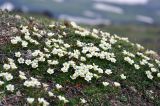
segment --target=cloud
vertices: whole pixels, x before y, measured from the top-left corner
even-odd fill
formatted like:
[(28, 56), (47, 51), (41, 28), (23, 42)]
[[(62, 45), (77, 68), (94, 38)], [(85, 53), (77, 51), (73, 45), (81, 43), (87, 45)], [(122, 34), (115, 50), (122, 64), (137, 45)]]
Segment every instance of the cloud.
[(11, 11), (15, 8), (13, 4), (9, 2), (7, 2), (3, 3), (0, 7), (0, 9), (5, 10), (5, 9), (9, 11)]
[(64, 0), (52, 0), (55, 2), (60, 3), (64, 2)]
[(111, 23), (111, 21), (107, 19), (98, 18), (90, 19), (92, 18), (87, 18), (83, 17), (73, 16), (63, 14), (59, 16), (59, 19), (64, 19), (69, 21), (73, 21), (77, 23), (79, 23), (91, 25), (96, 25), (101, 24), (110, 25)]
[(153, 24), (154, 22), (153, 18), (146, 16), (141, 15), (137, 15), (136, 17), (136, 21), (137, 20), (144, 23)]
[(84, 16), (89, 17), (100, 17), (100, 15), (94, 12), (89, 10), (85, 10), (83, 13)]
[(93, 3), (93, 8), (97, 10), (109, 12), (120, 14), (123, 14), (124, 13), (123, 9), (119, 7), (106, 4), (99, 3), (95, 3), (94, 5)]
[(117, 4), (130, 5), (144, 5), (148, 3), (150, 1), (148, 0), (94, 0), (92, 1), (101, 2), (105, 2)]

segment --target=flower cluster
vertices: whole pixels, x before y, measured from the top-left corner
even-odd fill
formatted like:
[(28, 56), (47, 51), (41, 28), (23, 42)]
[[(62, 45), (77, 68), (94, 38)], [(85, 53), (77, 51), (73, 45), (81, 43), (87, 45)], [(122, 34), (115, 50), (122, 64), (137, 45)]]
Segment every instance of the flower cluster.
[(41, 84), (38, 80), (32, 77), (31, 76), (31, 80), (27, 80), (24, 82), (24, 86), (29, 87), (39, 87)]
[(12, 70), (17, 69), (17, 67), (13, 59), (9, 58), (8, 59), (8, 64), (4, 64), (3, 67), (6, 71), (7, 70), (11, 69)]
[(134, 64), (134, 59), (133, 61), (130, 57), (126, 57), (123, 59), (131, 65)]
[[(130, 75), (127, 73), (120, 73), (122, 72), (115, 73), (114, 67), (120, 65), (121, 67), (123, 62), (127, 63), (131, 66), (133, 66), (133, 70), (137, 71), (144, 68), (144, 66), (146, 70), (144, 72), (148, 79), (152, 80), (156, 77), (160, 78), (160, 74), (159, 70), (160, 66), (160, 62), (158, 59), (153, 61), (148, 55), (155, 55), (156, 53), (148, 50), (143, 53), (139, 52), (144, 48), (140, 45), (129, 42), (127, 38), (122, 38), (116, 35), (112, 36), (111, 37), (109, 33), (100, 31), (96, 29), (90, 31), (76, 25), (75, 23), (71, 22), (70, 24), (74, 31), (68, 30), (67, 26), (53, 24), (48, 26), (47, 30), (45, 29), (40, 29), (36, 26), (20, 26), (20, 32), (21, 34), (11, 38), (11, 43), (14, 49), (13, 51), (14, 56), (13, 59), (7, 58), (3, 65), (3, 69), (0, 73), (1, 80), (0, 85), (5, 87), (4, 88), (8, 91), (12, 93), (17, 90), (22, 92), (24, 91), (25, 99), (29, 104), (38, 103), (39, 105), (48, 106), (52, 102), (53, 98), (57, 98), (64, 103), (68, 103), (70, 99), (66, 99), (65, 93), (63, 97), (61, 90), (66, 87), (62, 84), (63, 81), (59, 81), (60, 78), (65, 76), (66, 81), (75, 80), (80, 78), (87, 82), (92, 83), (92, 79), (102, 79), (101, 83), (105, 89), (109, 85), (120, 88), (122, 82), (118, 82), (111, 80), (112, 76), (117, 76), (123, 80), (128, 80)], [(119, 44), (120, 41), (127, 42), (132, 46), (136, 46), (138, 50), (137, 50), (136, 54), (124, 49), (123, 45)], [(31, 89), (35, 89), (31, 92), (35, 93), (37, 91), (41, 93), (35, 97), (27, 91)], [(80, 103), (84, 104), (88, 102), (84, 98), (80, 98)], [(118, 54), (114, 49), (114, 47), (123, 48)], [(83, 39), (88, 37), (97, 41), (93, 42)], [(12, 83), (18, 79), (18, 84)], [(73, 42), (70, 41), (69, 38), (73, 38)], [(122, 60), (119, 61), (119, 59), (122, 55)], [(110, 80), (110, 83), (108, 80), (104, 80), (104, 78)], [(23, 88), (22, 91), (18, 88)], [(50, 98), (52, 99), (46, 99), (46, 97)], [(77, 38), (75, 42), (74, 38)], [(59, 28), (58, 30), (55, 28)], [(123, 65), (126, 66), (126, 64)]]
[(58, 97), (59, 100), (64, 102), (65, 103), (69, 102), (66, 98), (60, 95)]
[(0, 73), (0, 77), (1, 77), (5, 78), (5, 80), (9, 81), (13, 79), (13, 77), (11, 73), (6, 72), (4, 73)]

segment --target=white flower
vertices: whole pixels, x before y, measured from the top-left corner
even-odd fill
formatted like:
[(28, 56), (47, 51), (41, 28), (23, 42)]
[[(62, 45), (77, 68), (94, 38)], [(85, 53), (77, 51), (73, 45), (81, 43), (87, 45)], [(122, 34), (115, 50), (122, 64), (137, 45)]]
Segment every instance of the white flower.
[(116, 62), (116, 59), (114, 58), (110, 58), (110, 61), (114, 63)]
[(70, 22), (71, 26), (74, 28), (78, 28), (77, 24), (74, 22)]
[(13, 92), (14, 90), (14, 85), (10, 84), (9, 83), (6, 87), (8, 91), (9, 91)]
[(36, 57), (37, 55), (38, 57), (39, 51), (40, 50), (35, 50), (32, 54), (32, 56)]
[(52, 63), (52, 65), (56, 65), (60, 63), (56, 60), (53, 60)]
[(62, 66), (61, 71), (65, 73), (66, 71), (67, 73), (70, 66), (70, 63), (69, 65), (66, 61), (66, 63), (63, 63), (63, 68)]
[(9, 70), (11, 68), (9, 64), (4, 64), (3, 67), (5, 70)]
[(148, 65), (150, 68), (154, 67), (154, 65), (150, 63), (148, 63)]
[(49, 91), (48, 94), (50, 97), (54, 96), (54, 94), (53, 93)]
[(80, 98), (81, 103), (83, 104), (87, 102), (84, 98)]
[(24, 62), (24, 60), (21, 56), (21, 58), (18, 58), (18, 62), (21, 64), (25, 63)]
[(98, 30), (94, 28), (93, 30), (94, 31), (92, 32), (97, 34), (99, 31)]
[(134, 62), (130, 57), (125, 57), (124, 60), (128, 62), (128, 63), (132, 65)]
[(41, 84), (38, 80), (32, 77), (31, 76), (31, 80), (26, 80), (23, 84), (24, 86), (29, 87), (39, 87)]
[(110, 84), (107, 82), (103, 82), (101, 83), (105, 86), (108, 86)]
[(57, 96), (59, 100), (64, 102), (65, 103), (69, 102), (66, 98), (60, 95), (58, 96)]
[(121, 79), (126, 79), (126, 76), (123, 74), (119, 75), (121, 76)]
[(52, 55), (49, 54), (45, 54), (45, 57), (48, 58)]
[(134, 64), (135, 69), (138, 69), (136, 70), (140, 69), (140, 66), (138, 64)]
[(152, 74), (147, 74), (147, 76), (149, 79), (153, 79), (153, 78)]
[(66, 48), (69, 48), (71, 46), (68, 44), (64, 44), (65, 49)]
[(55, 85), (57, 89), (61, 89), (62, 87), (62, 85), (58, 84)]
[(16, 43), (21, 42), (22, 38), (21, 40), (21, 37), (17, 36), (15, 38), (14, 36), (11, 40), (12, 45), (13, 44), (18, 44)]
[(82, 61), (86, 61), (86, 58), (85, 57), (81, 57), (80, 60)]
[(17, 65), (16, 67), (15, 63), (10, 63), (11, 70), (12, 69), (17, 69)]
[(37, 29), (34, 25), (33, 29), (36, 33), (39, 29)]
[(37, 62), (33, 62), (33, 60), (31, 66), (32, 64), (32, 68), (37, 68), (38, 67), (38, 63)]
[(28, 31), (27, 27), (28, 29), (28, 26), (22, 26), (22, 28), (21, 32), (23, 33), (27, 33)]
[(25, 75), (19, 75), (20, 79), (23, 79), (21, 80), (27, 79)]
[(160, 79), (160, 73), (157, 73), (157, 77), (159, 77)]
[(103, 70), (100, 68), (97, 69), (98, 73), (103, 73)]
[(123, 52), (123, 54), (131, 57), (135, 57), (135, 55), (131, 53), (126, 51), (127, 50), (123, 50), (122, 54)]
[(40, 104), (44, 102), (45, 101), (44, 98), (38, 98), (38, 101)]
[(25, 59), (25, 64), (28, 65), (29, 65), (33, 62), (32, 61), (27, 59), (26, 61)]
[(56, 60), (47, 60), (48, 64), (55, 65), (57, 65), (59, 62)]
[(28, 43), (29, 42), (23, 41), (22, 42), (22, 47), (27, 47)]
[(89, 82), (92, 78), (94, 76), (86, 75), (85, 78), (85, 80)]
[(8, 81), (12, 80), (13, 78), (13, 77), (10, 73), (6, 72), (4, 73), (0, 73), (0, 76), (3, 77)]
[(30, 104), (32, 104), (34, 102), (34, 98), (27, 98), (27, 102)]
[(11, 39), (11, 43), (13, 44), (17, 44), (19, 42), (15, 39)]
[(113, 73), (112, 72), (110, 69), (106, 69), (105, 72), (105, 73), (109, 75)]
[(10, 58), (8, 58), (8, 60), (10, 64), (15, 62), (14, 61), (14, 60)]
[(43, 103), (43, 106), (49, 106), (49, 102), (46, 101), (46, 99)]
[(13, 77), (10, 73), (6, 73), (5, 76), (4, 76), (7, 81), (9, 81), (13, 79)]
[(112, 48), (111, 45), (112, 44), (106, 43), (106, 41), (101, 40), (101, 44), (100, 42), (99, 47), (100, 47), (104, 50), (107, 50)]
[(136, 45), (139, 50), (143, 50), (145, 48), (139, 44), (136, 44)]
[(114, 44), (118, 41), (112, 37), (110, 40), (111, 45), (112, 44)]
[(146, 74), (148, 78), (152, 80), (153, 78), (152, 73), (150, 71), (146, 71)]
[(24, 72), (19, 71), (19, 76), (22, 80), (27, 79)]
[(54, 23), (52, 24), (50, 24), (49, 27), (51, 28), (55, 27)]
[(54, 33), (53, 33), (49, 32), (51, 33), (46, 34), (50, 37), (54, 36)]
[(49, 85), (45, 83), (42, 83), (43, 87), (48, 89), (48, 87)]
[(29, 35), (25, 35), (24, 38), (27, 40), (31, 40), (31, 37)]
[(23, 41), (22, 40), (20, 36), (16, 36), (15, 39), (16, 40), (19, 42)]
[(37, 36), (39, 38), (43, 37), (42, 36), (42, 34), (41, 36), (42, 32), (40, 33), (33, 32), (33, 35)]
[(143, 59), (144, 60), (140, 61), (140, 64), (143, 65), (147, 64), (149, 62), (147, 60)]
[(96, 75), (98, 74), (93, 74), (93, 76), (97, 79), (101, 77), (101, 76)]
[(38, 102), (41, 104), (43, 104), (43, 106), (48, 106), (50, 104), (43, 98), (38, 98)]
[(16, 52), (15, 55), (16, 57), (20, 57), (21, 55), (21, 53), (20, 52)]
[(47, 73), (52, 74), (54, 73), (54, 69), (49, 68), (47, 71)]
[(157, 72), (157, 69), (155, 68), (151, 68), (151, 72)]
[(25, 73), (21, 71), (19, 71), (20, 76), (21, 75), (25, 75)]
[(118, 87), (120, 86), (120, 83), (116, 82), (114, 82), (114, 84), (117, 88)]
[(86, 54), (86, 57), (90, 58), (94, 55), (91, 54)]
[(44, 48), (45, 53), (46, 52), (50, 52), (49, 51), (47, 48)]
[(38, 58), (39, 61), (44, 62), (46, 59), (42, 56)]
[(148, 50), (144, 53), (147, 54), (151, 55), (155, 55), (158, 54), (154, 51), (152, 50)]
[(4, 82), (2, 81), (0, 81), (0, 86), (4, 84)]
[(156, 59), (155, 58), (155, 62), (160, 66), (160, 61)]
[[(84, 44), (81, 42), (77, 40), (77, 45), (78, 47), (82, 47)], [(83, 52), (82, 51), (82, 53), (83, 53)]]

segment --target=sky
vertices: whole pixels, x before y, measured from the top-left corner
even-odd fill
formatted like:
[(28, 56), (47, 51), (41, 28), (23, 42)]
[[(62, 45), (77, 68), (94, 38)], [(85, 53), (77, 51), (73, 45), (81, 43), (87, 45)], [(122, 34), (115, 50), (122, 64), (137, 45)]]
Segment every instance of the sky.
[(123, 4), (128, 5), (143, 5), (147, 3), (148, 3), (149, 0), (95, 0), (93, 1), (101, 2), (105, 2), (117, 4), (122, 4), (125, 5)]
[(117, 23), (142, 23), (153, 24), (157, 23), (160, 24), (160, 19), (159, 21), (160, 13), (160, 0), (0, 0), (0, 8), (4, 10), (4, 9), (13, 10), (20, 10), (24, 12), (35, 12), (43, 14), (47, 12), (48, 13), (55, 18), (60, 19), (65, 19), (78, 22), (81, 23), (95, 24), (96, 23), (102, 24), (104, 23), (108, 24)]

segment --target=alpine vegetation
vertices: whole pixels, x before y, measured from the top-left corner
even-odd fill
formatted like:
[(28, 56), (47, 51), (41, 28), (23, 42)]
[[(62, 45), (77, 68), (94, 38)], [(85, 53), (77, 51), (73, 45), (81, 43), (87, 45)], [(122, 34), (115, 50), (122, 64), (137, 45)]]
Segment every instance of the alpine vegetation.
[(115, 104), (120, 105), (137, 105), (138, 102), (141, 105), (160, 105), (160, 65), (160, 61), (156, 52), (146, 49), (139, 44), (132, 43), (126, 38), (120, 37), (116, 35), (110, 35), (109, 33), (101, 31), (97, 29), (85, 29), (73, 22), (59, 22), (42, 24), (34, 19), (26, 23), (22, 23), (16, 26), (17, 32), (12, 34), (8, 43), (0, 47), (3, 53), (7, 54), (1, 59), (0, 68), (0, 81), (1, 99), (1, 103), (6, 105), (25, 106), (23, 105), (32, 106), (46, 106), (67, 105), (71, 106), (80, 105), (102, 106)]

